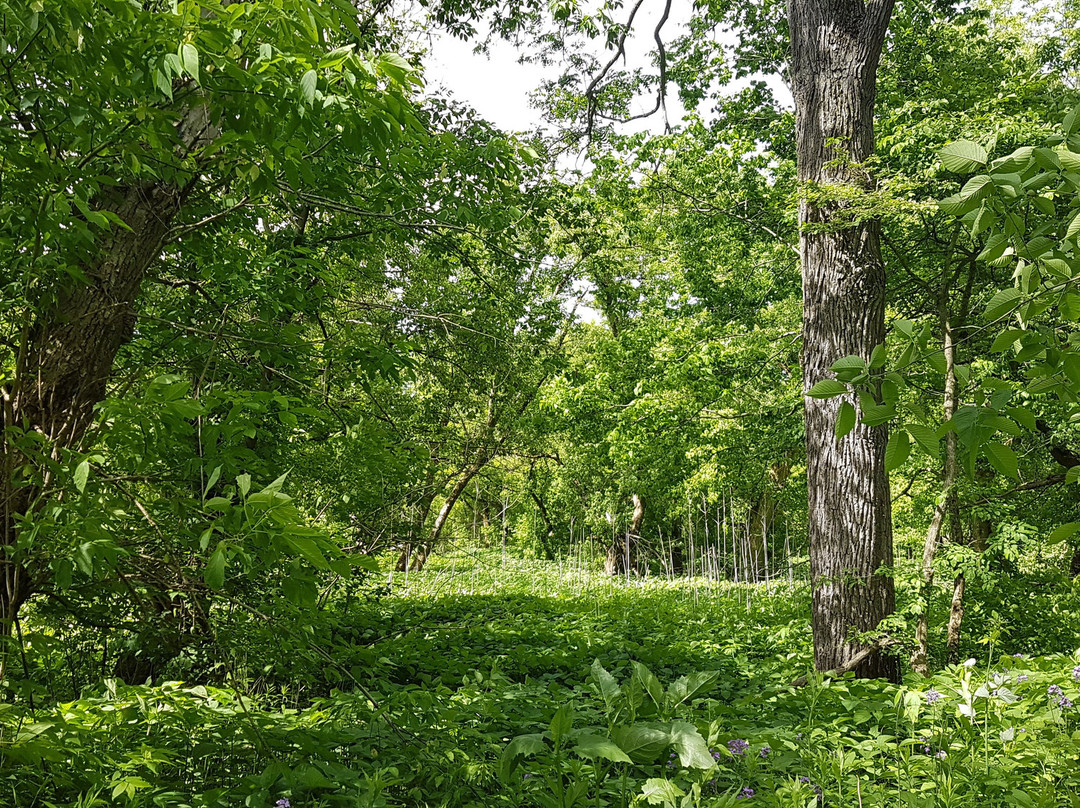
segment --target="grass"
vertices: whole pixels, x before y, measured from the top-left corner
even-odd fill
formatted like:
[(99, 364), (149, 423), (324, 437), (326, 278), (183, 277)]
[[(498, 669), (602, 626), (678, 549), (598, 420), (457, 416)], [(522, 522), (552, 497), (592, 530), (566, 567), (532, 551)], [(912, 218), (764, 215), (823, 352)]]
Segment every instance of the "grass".
[(1011, 648), (989, 648), (978, 661), (901, 685), (813, 677), (804, 689), (789, 684), (811, 666), (807, 589), (799, 584), (758, 587), (700, 579), (612, 581), (583, 561), (547, 563), (476, 550), (436, 558), (422, 574), (395, 575), (383, 596), (329, 611), (302, 632), (313, 638), (305, 651), (282, 626), (223, 626), (222, 638), (242, 638), (249, 658), (271, 661), (248, 680), (234, 679), (228, 688), (171, 684), (148, 688), (105, 683), (72, 702), (35, 711), (9, 704), (0, 709), (0, 804), (18, 808), (103, 805), (268, 808), (284, 798), (295, 808), (331, 806), (678, 806), (1070, 806), (1080, 806), (1080, 717), (1077, 712), (1080, 653), (1016, 659)]

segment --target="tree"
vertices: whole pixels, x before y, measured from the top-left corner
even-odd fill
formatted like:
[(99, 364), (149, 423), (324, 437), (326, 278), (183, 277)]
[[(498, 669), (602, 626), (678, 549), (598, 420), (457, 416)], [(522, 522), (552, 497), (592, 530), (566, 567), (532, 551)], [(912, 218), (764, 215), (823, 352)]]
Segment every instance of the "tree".
[[(874, 150), (873, 118), (877, 68), (893, 4), (892, 0), (788, 0), (788, 26), (791, 38), (789, 75), (796, 106), (796, 137), (799, 179), (806, 185), (799, 209), (804, 305), (802, 372), (807, 397), (805, 408), (815, 667), (819, 670), (843, 669), (866, 646), (852, 635), (872, 631), (895, 609), (895, 593), (890, 571), (893, 559), (890, 493), (885, 463), (886, 427), (865, 421), (874, 399), (819, 398), (815, 393), (838, 358), (856, 356), (871, 364), (873, 351), (885, 342), (885, 273), (880, 251), (878, 222), (853, 218), (844, 194), (859, 193), (871, 185), (862, 165)], [(898, 677), (896, 660), (879, 652), (864, 659), (854, 670), (861, 676)], [(864, 418), (843, 441), (837, 441), (834, 428), (843, 407), (858, 403)]]

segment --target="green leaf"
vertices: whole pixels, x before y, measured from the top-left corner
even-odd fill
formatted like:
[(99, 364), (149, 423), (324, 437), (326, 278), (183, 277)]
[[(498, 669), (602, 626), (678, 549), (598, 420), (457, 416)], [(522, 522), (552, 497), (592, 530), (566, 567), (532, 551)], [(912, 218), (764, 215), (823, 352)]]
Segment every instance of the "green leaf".
[(992, 321), (1000, 318), (1014, 309), (1021, 296), (1020, 290), (1014, 287), (1010, 287), (999, 291), (993, 296), (987, 305), (984, 314), (984, 319)]
[(1062, 148), (1057, 151), (1057, 156), (1062, 165), (1063, 169), (1068, 172), (1080, 173), (1080, 155), (1067, 149)]
[(543, 734), (527, 734), (515, 737), (503, 751), (500, 757), (500, 774), (504, 781), (508, 781), (520, 758), (537, 754), (545, 750), (546, 746)]
[(621, 689), (618, 685), (614, 677), (604, 668), (599, 659), (595, 659), (591, 667), (591, 672), (592, 676), (599, 686), (602, 697), (609, 710), (621, 694)]
[(220, 478), (223, 466), (219, 465), (213, 469), (203, 492), (203, 498), (205, 499), (207, 495)]
[(1065, 236), (1066, 240), (1075, 237), (1080, 231), (1080, 212), (1079, 212), (1071, 219), (1066, 231)]
[(84, 493), (88, 478), (90, 468), (88, 460), (82, 460), (77, 466), (74, 473), (74, 483), (77, 489), (80, 493)]
[(553, 740), (557, 744), (569, 733), (572, 728), (573, 722), (573, 705), (568, 703), (562, 705), (556, 712), (549, 726), (549, 731)]
[(926, 426), (922, 424), (908, 423), (905, 428), (921, 449), (928, 455), (932, 457), (937, 457), (939, 449), (939, 440), (935, 429)]
[(685, 792), (672, 782), (661, 778), (648, 778), (642, 788), (642, 794), (649, 805), (661, 805), (673, 808), (678, 805), (681, 797), (685, 796)]
[(325, 557), (318, 547), (316, 543), (312, 538), (305, 536), (287, 533), (284, 537), (285, 541), (295, 552), (301, 556), (316, 568), (322, 570), (328, 569), (328, 563)]
[(991, 466), (995, 468), (999, 473), (1012, 478), (1018, 478), (1018, 460), (1014, 451), (1000, 442), (990, 442), (985, 445), (983, 449), (984, 454)]
[(1080, 522), (1070, 522), (1061, 525), (1051, 532), (1047, 538), (1047, 543), (1051, 545), (1055, 545), (1063, 542), (1075, 534), (1080, 528)]
[(1002, 257), (1010, 245), (1009, 239), (1005, 234), (998, 233), (993, 235), (987, 240), (985, 248), (978, 255), (977, 260), (989, 262), (992, 262)]
[(940, 150), (939, 156), (945, 169), (955, 173), (968, 173), (985, 166), (988, 158), (986, 150), (980, 145), (968, 140), (960, 140), (949, 144)]
[(668, 746), (670, 737), (667, 731), (656, 726), (643, 724), (635, 724), (628, 726), (616, 726), (612, 731), (612, 737), (619, 747), (637, 763), (650, 763), (656, 760), (657, 756)]
[(679, 678), (670, 685), (667, 691), (667, 708), (671, 709), (692, 698), (700, 692), (712, 686), (719, 676), (718, 671), (700, 671)]
[(648, 694), (658, 709), (663, 706), (663, 688), (659, 681), (651, 671), (646, 666), (639, 662), (633, 660), (632, 664), (634, 675)]
[(1065, 477), (1065, 483), (1068, 484), (1076, 483), (1080, 478), (1080, 466), (1074, 466), (1067, 469)]
[(313, 106), (315, 100), (315, 96), (317, 84), (317, 75), (315, 70), (307, 70), (300, 79), (300, 85), (301, 95), (303, 99), (308, 106)]
[(991, 352), (1002, 352), (1011, 349), (1018, 339), (1029, 332), (1021, 329), (1007, 329), (998, 335), (994, 340), (991, 346)]
[(682, 765), (688, 768), (709, 769), (716, 765), (716, 761), (712, 758), (707, 745), (695, 726), (687, 722), (681, 721), (673, 721), (670, 726), (669, 733), (671, 745), (678, 754)]
[(983, 199), (993, 188), (994, 182), (989, 175), (977, 175), (969, 180), (962, 188), (959, 195), (962, 200), (975, 199)]
[(823, 379), (811, 387), (806, 394), (808, 397), (819, 398), (829, 398), (848, 393), (849, 391), (848, 386), (834, 379)]
[(885, 453), (885, 467), (887, 472), (895, 471), (909, 458), (911, 447), (909, 432), (901, 429), (893, 432), (889, 437)]
[(857, 421), (857, 414), (853, 405), (846, 401), (841, 403), (835, 426), (835, 433), (837, 440), (840, 440), (850, 433)]
[(215, 590), (219, 590), (223, 587), (225, 578), (225, 547), (224, 542), (219, 542), (217, 547), (208, 560), (206, 566), (204, 573), (204, 580), (208, 587)]
[(199, 81), (199, 53), (195, 45), (189, 42), (185, 42), (180, 45), (177, 53), (182, 69), (197, 82)]
[(632, 763), (631, 758), (617, 745), (611, 740), (603, 736), (592, 734), (586, 734), (578, 737), (573, 750), (583, 757), (590, 759), (601, 758), (612, 762), (623, 763)]

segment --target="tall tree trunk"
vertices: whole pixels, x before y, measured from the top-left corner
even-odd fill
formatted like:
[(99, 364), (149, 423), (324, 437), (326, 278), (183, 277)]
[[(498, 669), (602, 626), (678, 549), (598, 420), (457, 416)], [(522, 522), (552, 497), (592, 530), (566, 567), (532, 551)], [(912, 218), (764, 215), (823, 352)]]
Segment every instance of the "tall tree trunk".
[(638, 570), (638, 562), (640, 538), (645, 512), (645, 497), (636, 493), (632, 495), (633, 512), (630, 525), (625, 535), (617, 539), (609, 546), (605, 563), (605, 571), (610, 575), (624, 575)]
[[(922, 579), (919, 592), (919, 600), (921, 607), (916, 626), (915, 647), (911, 660), (912, 670), (924, 676), (929, 676), (929, 616), (932, 600), (934, 580), (934, 560), (946, 515), (956, 507), (956, 495), (955, 488), (958, 475), (957, 436), (954, 430), (946, 435), (946, 447), (941, 496), (935, 507), (925, 540), (922, 567)], [(939, 308), (939, 319), (942, 330), (945, 365), (945, 378), (943, 412), (943, 419), (946, 423), (954, 416), (957, 404), (957, 381), (955, 367), (956, 354), (952, 328), (948, 312), (948, 299), (949, 273), (945, 272)], [(963, 580), (954, 588), (953, 611), (959, 609), (962, 618)]]
[[(962, 622), (964, 617), (964, 604), (963, 600), (966, 587), (966, 578), (962, 571), (955, 575), (949, 622), (947, 629), (947, 661), (951, 664), (956, 664), (959, 660), (960, 643)], [(978, 553), (984, 552), (992, 527), (991, 521), (982, 519), (975, 519), (972, 528), (971, 546)], [(957, 514), (954, 518), (954, 526), (960, 521)], [(959, 509), (957, 504), (954, 513), (958, 514)]]
[[(868, 359), (874, 347), (884, 342), (885, 281), (877, 221), (857, 221), (842, 200), (843, 192), (867, 187), (869, 180), (860, 164), (873, 154), (873, 115), (877, 68), (894, 0), (787, 0), (790, 41), (790, 77), (795, 101), (798, 177), (808, 188), (799, 208), (804, 310), (802, 365), (805, 390), (828, 376), (831, 363), (848, 354)], [(842, 667), (865, 647), (852, 639), (853, 634), (872, 631), (895, 608), (894, 580), (878, 571), (893, 564), (890, 492), (884, 462), (887, 429), (859, 424), (842, 442), (834, 438), (834, 425), (842, 399), (806, 399), (805, 409), (815, 665), (821, 672)], [(899, 678), (896, 659), (874, 652), (855, 668), (857, 675)], [(830, 186), (837, 191), (837, 201), (828, 200)]]
[[(133, 337), (135, 321), (134, 308), (147, 268), (159, 257), (162, 245), (190, 189), (164, 182), (113, 187), (94, 200), (94, 210), (115, 214), (127, 227), (114, 224), (99, 234), (92, 255), (72, 260), (86, 278), (62, 290), (55, 305), (37, 314), (37, 319), (24, 335), (14, 381), (3, 386), (0, 414), (0, 557), (0, 637), (8, 637), (21, 606), (48, 572), (31, 568), (34, 564), (14, 558), (11, 550), (17, 542), (19, 519), (42, 505), (42, 494), (53, 483), (49, 462), (59, 459), (64, 450), (77, 447), (92, 421), (94, 406), (104, 398), (117, 351)], [(191, 106), (177, 119), (177, 154), (186, 157), (218, 135), (204, 106)], [(19, 444), (19, 433), (37, 435), (32, 452)], [(33, 451), (45, 453), (38, 461), (34, 459)]]

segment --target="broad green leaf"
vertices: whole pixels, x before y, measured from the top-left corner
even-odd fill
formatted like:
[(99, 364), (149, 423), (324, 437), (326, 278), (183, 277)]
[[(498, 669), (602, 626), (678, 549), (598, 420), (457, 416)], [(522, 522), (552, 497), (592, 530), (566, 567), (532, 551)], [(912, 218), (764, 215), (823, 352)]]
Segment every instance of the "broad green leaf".
[(989, 175), (977, 175), (969, 180), (962, 188), (959, 195), (962, 200), (975, 199), (983, 199), (993, 188), (994, 182)]
[(1047, 543), (1051, 545), (1056, 545), (1066, 540), (1075, 534), (1080, 528), (1080, 522), (1070, 522), (1061, 525), (1051, 532), (1047, 538)]
[(806, 394), (808, 397), (821, 398), (829, 398), (848, 393), (849, 391), (848, 386), (834, 379), (823, 379), (812, 386)]
[(204, 572), (204, 580), (208, 587), (215, 590), (219, 590), (223, 587), (225, 578), (225, 547), (224, 542), (220, 542), (217, 547), (208, 560)]
[(987, 305), (984, 314), (985, 319), (992, 321), (1000, 318), (1014, 309), (1021, 296), (1020, 290), (1014, 287), (1010, 287), (999, 291), (993, 296)]
[(939, 449), (939, 439), (935, 430), (922, 424), (909, 423), (905, 425), (908, 432), (923, 451), (931, 457), (937, 457)]
[(621, 689), (612, 675), (604, 668), (599, 659), (595, 659), (591, 667), (591, 674), (598, 685), (603, 699), (609, 710), (621, 694)]
[(1037, 428), (1037, 420), (1035, 415), (1029, 410), (1022, 407), (1008, 407), (1004, 410), (1009, 416), (1029, 431), (1034, 432)]
[(1074, 466), (1067, 469), (1065, 477), (1065, 483), (1068, 484), (1076, 483), (1080, 478), (1080, 466)]
[(991, 352), (1002, 352), (1011, 349), (1017, 341), (1028, 332), (1022, 329), (1007, 329), (998, 335), (994, 340), (991, 346)]
[(1066, 231), (1065, 236), (1066, 240), (1072, 238), (1080, 232), (1080, 211), (1077, 214), (1073, 216), (1068, 225)]
[(1068, 172), (1080, 173), (1080, 155), (1067, 149), (1062, 148), (1057, 151), (1057, 156), (1062, 165), (1063, 169)]
[(663, 688), (659, 681), (651, 671), (646, 666), (639, 662), (633, 660), (632, 665), (634, 673), (634, 677), (639, 681), (658, 709), (663, 706)]
[(907, 460), (910, 454), (910, 437), (907, 431), (901, 429), (893, 432), (888, 439), (885, 455), (885, 467), (887, 472), (895, 471)]
[(670, 737), (668, 731), (653, 725), (639, 724), (633, 724), (629, 726), (616, 726), (612, 731), (612, 738), (626, 754), (630, 756), (637, 763), (652, 763), (662, 751), (668, 747)]
[(90, 467), (88, 460), (82, 460), (77, 466), (74, 473), (74, 483), (77, 489), (80, 493), (84, 492), (88, 479)]
[(679, 799), (685, 796), (685, 792), (672, 782), (661, 778), (648, 778), (642, 788), (642, 794), (649, 805), (662, 805), (668, 808), (676, 808), (679, 804)]
[(705, 741), (693, 725), (684, 721), (675, 721), (671, 723), (669, 733), (671, 745), (679, 756), (681, 764), (688, 768), (709, 769), (716, 765), (716, 761), (712, 757)]
[(835, 426), (835, 435), (838, 440), (842, 439), (851, 432), (857, 421), (857, 414), (853, 405), (846, 401), (841, 403)]
[(712, 686), (718, 677), (718, 671), (700, 671), (679, 678), (668, 687), (667, 694), (667, 708), (671, 709), (692, 698), (700, 692)]
[(986, 150), (980, 145), (968, 140), (960, 140), (949, 144), (940, 150), (939, 156), (945, 169), (955, 173), (969, 173), (984, 166), (988, 158)]
[(1018, 478), (1018, 460), (1014, 451), (1000, 442), (989, 442), (983, 448), (984, 455), (989, 462), (999, 473), (1012, 478)]
[(325, 571), (328, 567), (328, 563), (325, 557), (318, 547), (315, 541), (310, 537), (286, 533), (284, 537), (285, 541), (295, 552), (301, 556), (316, 568)]
[(504, 781), (508, 781), (520, 758), (534, 755), (543, 751), (546, 747), (543, 734), (527, 734), (515, 737), (503, 751), (500, 757), (500, 775)]
[(553, 740), (557, 745), (572, 729), (574, 713), (572, 704), (566, 703), (561, 706), (556, 712), (549, 726), (549, 731)]
[(182, 69), (197, 82), (199, 81), (199, 53), (195, 45), (189, 42), (185, 42), (179, 46), (177, 54)]
[(611, 740), (603, 736), (592, 734), (586, 734), (578, 737), (573, 750), (583, 757), (590, 759), (600, 758), (617, 763), (632, 763), (631, 758), (617, 745)]
[(992, 262), (1002, 257), (1010, 245), (1009, 239), (1006, 235), (998, 233), (991, 236), (987, 241), (985, 247), (978, 256), (976, 260)]
[(307, 105), (311, 107), (314, 103), (317, 84), (317, 75), (315, 70), (308, 70), (303, 75), (300, 80), (301, 95)]

